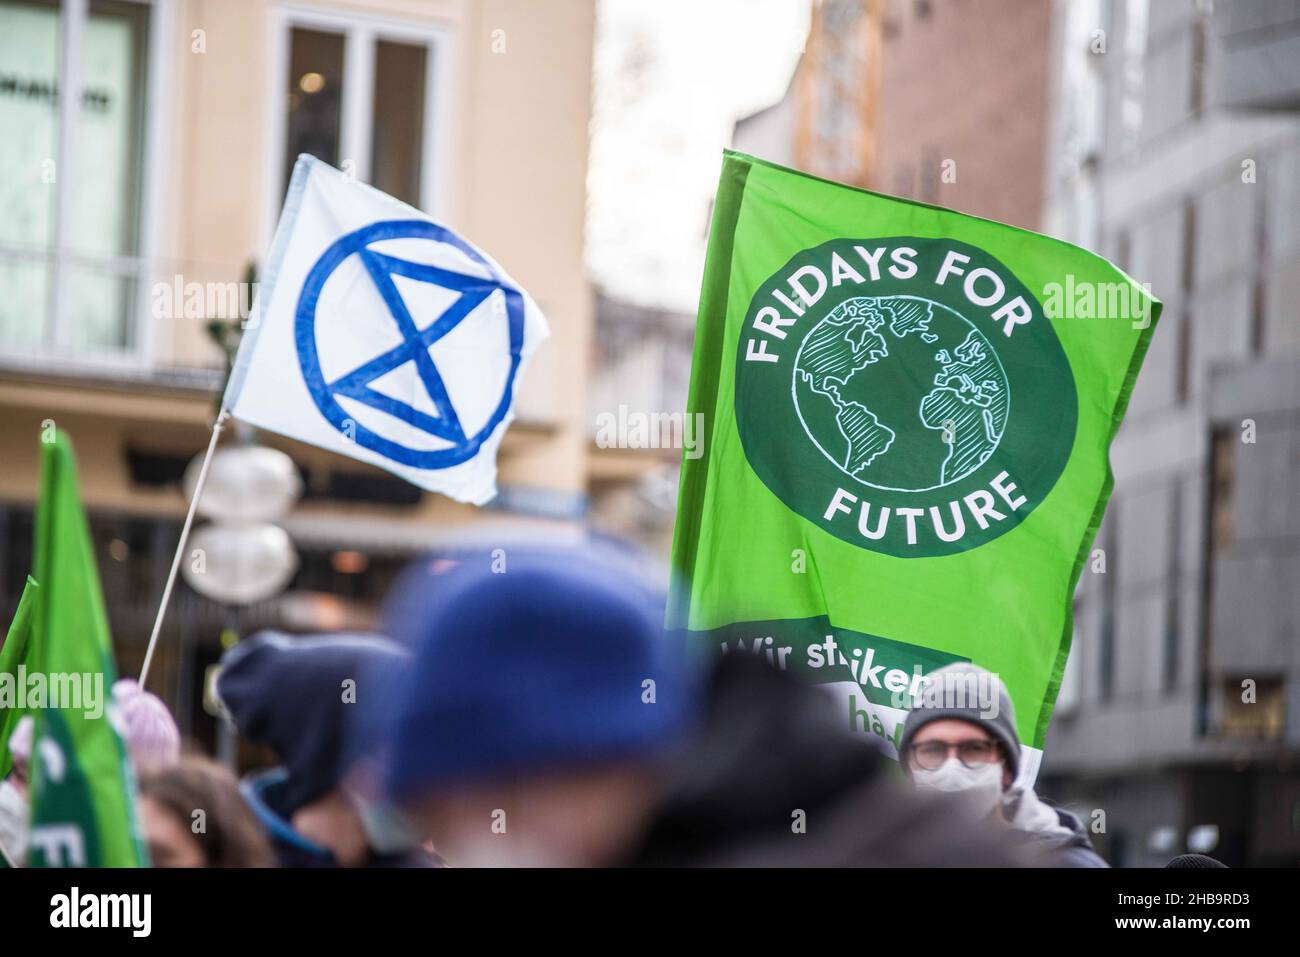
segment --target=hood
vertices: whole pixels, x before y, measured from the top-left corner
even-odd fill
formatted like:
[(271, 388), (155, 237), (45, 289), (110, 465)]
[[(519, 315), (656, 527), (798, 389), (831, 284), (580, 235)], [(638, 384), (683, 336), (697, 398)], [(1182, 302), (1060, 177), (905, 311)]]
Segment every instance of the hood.
[[(240, 784), (240, 792), (269, 839), (280, 867), (337, 867), (338, 863), (331, 851), (312, 842), (295, 830), (289, 820), (292, 812), (286, 784), (289, 776), (285, 768), (275, 768), (245, 778)], [(446, 866), (441, 858), (418, 846), (382, 854), (371, 847), (365, 866), (373, 868), (430, 868)]]
[(1026, 851), (1035, 863), (1076, 867), (1107, 867), (1105, 863), (1096, 853), (1080, 819), (1069, 811), (1051, 805), (1040, 799), (1031, 788), (1018, 788), (1009, 793), (1004, 804), (1004, 814), (1008, 820), (1012, 839)]
[(365, 755), (356, 721), (365, 715), (355, 702), (382, 698), (408, 657), (397, 645), (376, 635), (340, 634), (317, 636), (294, 636), (266, 630), (239, 642), (222, 656), (216, 691), (242, 738), (271, 748), (286, 774), (275, 790), (287, 814), (334, 790)]
[(240, 782), (241, 795), (265, 832), (274, 850), (281, 867), (332, 867), (336, 864), (332, 852), (308, 840), (293, 829), (288, 816), (292, 813), (286, 793), (287, 769), (275, 768), (246, 778)]

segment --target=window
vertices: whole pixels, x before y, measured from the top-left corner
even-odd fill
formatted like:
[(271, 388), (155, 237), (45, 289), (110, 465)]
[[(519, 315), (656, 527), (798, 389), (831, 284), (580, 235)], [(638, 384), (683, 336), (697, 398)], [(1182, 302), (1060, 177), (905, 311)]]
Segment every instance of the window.
[(1110, 702), (1114, 693), (1117, 589), (1115, 583), (1118, 576), (1117, 547), (1119, 538), (1117, 530), (1120, 523), (1120, 501), (1112, 499), (1109, 523), (1103, 527), (1104, 552), (1107, 564), (1102, 583), (1102, 611), (1098, 639), (1097, 684), (1099, 701)]
[(1197, 282), (1195, 271), (1197, 232), (1197, 204), (1190, 198), (1185, 201), (1182, 222), (1181, 274), (1182, 300), (1179, 330), (1176, 392), (1179, 403), (1186, 403), (1191, 392), (1194, 315), (1189, 304), (1193, 301)]
[(1168, 520), (1170, 524), (1168, 566), (1165, 588), (1166, 595), (1165, 623), (1162, 647), (1162, 689), (1167, 693), (1177, 690), (1180, 665), (1180, 646), (1183, 621), (1182, 609), (1183, 587), (1182, 571), (1184, 483), (1176, 478), (1171, 489)]
[(1144, 0), (1135, 0), (1124, 5), (1121, 67), (1122, 73), (1117, 88), (1119, 108), (1117, 114), (1120, 129), (1116, 144), (1121, 155), (1130, 154), (1136, 151), (1144, 124), (1143, 106), (1147, 81), (1145, 66), (1148, 54), (1148, 3)]
[(1260, 676), (1234, 677), (1221, 680), (1218, 689), (1216, 733), (1219, 737), (1236, 739), (1278, 741), (1282, 739), (1286, 722), (1286, 682), (1278, 675)]
[[(1210, 560), (1230, 553), (1234, 539), (1232, 515), (1232, 504), (1235, 480), (1235, 450), (1241, 438), (1232, 427), (1216, 429), (1211, 436), (1210, 456), (1211, 461), (1209, 518), (1210, 522), (1209, 535)], [(1208, 601), (1208, 590), (1205, 596)]]
[(1205, 112), (1206, 86), (1207, 21), (1210, 15), (1206, 10), (1198, 11), (1198, 17), (1191, 25), (1191, 74), (1190, 113), (1195, 118), (1201, 118)]
[(340, 35), (295, 27), (292, 31), (290, 60), (287, 78), (287, 133), (284, 180), (287, 187), (295, 158), (301, 153), (308, 153), (335, 166), (339, 165), (341, 125), (344, 38)]
[(0, 128), (6, 132), (0, 144), (0, 337), (0, 352), (38, 357), (59, 354), (96, 358), (122, 358), (138, 351), (137, 318), (141, 312), (146, 252), (143, 193), (146, 161), (146, 113), (152, 6), (141, 0), (0, 0)]
[(431, 28), (353, 17), (341, 18), (320, 11), (289, 10), (279, 13), (273, 23), (279, 39), (275, 74), (283, 79), (285, 93), (272, 118), (274, 152), (274, 196), (268, 203), (271, 222), (278, 211), (298, 154), (309, 153), (412, 205), (432, 213), (438, 205), (437, 189), (442, 187), (435, 172), (444, 145), (435, 133), (436, 94), (446, 86), (437, 79), (446, 58), (439, 55), (442, 34)]
[(379, 40), (376, 47), (376, 65), (372, 112), (373, 120), (370, 165), (371, 183), (378, 188), (413, 205), (420, 206), (421, 162), (421, 147), (423, 135), (424, 87), (428, 56), (425, 47)]
[(1251, 297), (1250, 338), (1251, 355), (1262, 356), (1265, 348), (1265, 319), (1269, 305), (1267, 295), (1269, 272), (1268, 265), (1272, 262), (1270, 246), (1270, 219), (1272, 215), (1269, 202), (1270, 193), (1266, 191), (1269, 184), (1264, 184), (1266, 188), (1256, 189), (1255, 232), (1254, 240), (1255, 244)]

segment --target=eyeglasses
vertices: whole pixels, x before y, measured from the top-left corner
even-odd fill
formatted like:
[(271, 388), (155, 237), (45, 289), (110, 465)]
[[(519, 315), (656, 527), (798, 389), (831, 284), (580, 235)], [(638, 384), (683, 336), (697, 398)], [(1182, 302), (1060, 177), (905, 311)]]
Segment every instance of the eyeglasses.
[(1000, 760), (1000, 750), (997, 742), (990, 740), (970, 740), (957, 743), (935, 740), (910, 744), (910, 753), (914, 765), (925, 770), (936, 770), (947, 760), (949, 754), (955, 750), (960, 761), (967, 768), (974, 769)]

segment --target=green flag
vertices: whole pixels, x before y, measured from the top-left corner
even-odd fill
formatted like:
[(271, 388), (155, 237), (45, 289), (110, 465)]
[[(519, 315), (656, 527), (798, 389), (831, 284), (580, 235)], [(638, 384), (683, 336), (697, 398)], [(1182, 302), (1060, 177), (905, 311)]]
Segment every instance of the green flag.
[(36, 580), (29, 575), (4, 643), (0, 650), (0, 781), (9, 773), (13, 764), (9, 748), (9, 740), (19, 719), (27, 712), (17, 706), (18, 696), (18, 682), (25, 672), (33, 612), (38, 587)]
[(707, 650), (755, 650), (787, 669), (840, 690), (845, 724), (892, 742), (923, 675), (948, 662), (972, 661), (1000, 675), (1011, 693), (1031, 775), (1036, 767), (1070, 646), (1072, 595), (1112, 487), (1108, 456), (1161, 305), (1111, 263), (1076, 246), (1006, 225), (848, 187), (728, 151), (716, 199), (698, 319), (688, 409), (705, 438), (702, 455), (683, 458), (668, 623)]
[(116, 676), (109, 633), (93, 549), (77, 488), (75, 462), (70, 443), (60, 431), (43, 444), (41, 490), (36, 516), (34, 559), (35, 577), (41, 584), (37, 593), (28, 662), (44, 686), (44, 701), (32, 702), (35, 685), (29, 676), (27, 695), (35, 720), (32, 768), (30, 866), (139, 866), (147, 863), (137, 824), (133, 776), (122, 738), (112, 721), (111, 689)]

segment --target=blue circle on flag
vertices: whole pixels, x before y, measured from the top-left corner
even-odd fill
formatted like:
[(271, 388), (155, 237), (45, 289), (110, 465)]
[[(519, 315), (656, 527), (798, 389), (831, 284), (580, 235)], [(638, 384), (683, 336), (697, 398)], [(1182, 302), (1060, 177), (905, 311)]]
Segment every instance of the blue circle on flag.
[[(426, 220), (379, 221), (341, 237), (322, 254), (310, 271), (300, 293), (295, 316), (295, 342), (302, 376), (315, 405), (334, 428), (358, 445), (402, 465), (422, 469), (445, 469), (472, 458), (509, 412), (524, 339), (524, 297), (518, 288), (503, 278), (489, 260), (453, 232)], [(490, 296), (499, 291), (505, 303), (500, 319), (508, 324), (510, 364), (502, 395), (486, 423), (473, 434), (466, 435), (429, 347), (456, 327)], [(316, 336), (316, 310), (321, 291), (335, 269), (352, 255), (359, 256), (395, 324), (402, 343), (328, 381), (321, 371)], [(371, 250), (373, 243), (394, 239), (422, 239), (455, 247), (487, 273), (486, 278), (398, 258)], [(436, 449), (411, 448), (375, 432), (347, 413), (337, 399), (342, 396), (382, 412), (450, 445)], [(449, 307), (423, 329), (418, 328), (395, 284), (394, 275), (433, 284), (458, 294)], [(372, 388), (372, 382), (411, 361), (434, 409), (435, 415)]]

